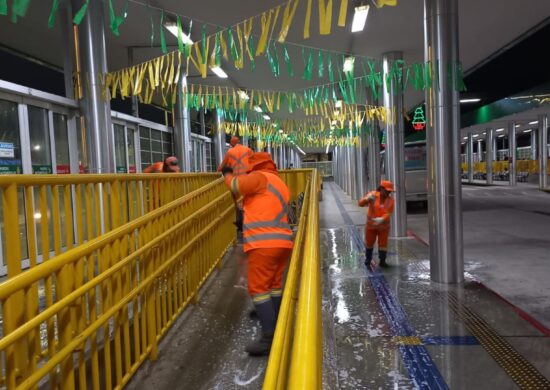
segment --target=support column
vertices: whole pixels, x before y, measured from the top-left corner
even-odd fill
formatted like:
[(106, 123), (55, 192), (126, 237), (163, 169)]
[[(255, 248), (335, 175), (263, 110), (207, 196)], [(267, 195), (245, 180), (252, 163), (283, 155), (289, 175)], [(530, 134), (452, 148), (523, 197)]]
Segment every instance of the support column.
[(486, 147), (486, 176), (487, 174), (486, 181), (488, 185), (493, 184), (493, 172), (492, 165), (493, 161), (494, 141), (494, 131), (491, 127), (491, 129), (486, 129), (486, 137), (485, 141)]
[[(105, 35), (104, 12), (103, 2), (97, 1), (91, 1), (88, 6), (86, 14), (78, 30), (79, 34), (80, 57), (82, 68), (81, 78), (83, 94), (83, 98), (80, 103), (82, 113), (85, 118), (87, 132), (86, 136), (87, 141), (88, 169), (89, 173), (115, 173), (114, 138), (111, 120), (109, 96), (102, 98), (102, 91), (101, 76), (107, 72), (107, 65)], [(80, 9), (85, 0), (72, 0), (73, 9)]]
[(508, 134), (509, 150), (508, 154), (509, 166), (509, 186), (517, 186), (517, 172), (516, 149), (516, 137), (515, 122), (508, 122)]
[[(405, 177), (404, 166), (404, 125), (402, 111), (403, 113), (403, 94), (402, 87), (394, 78), (390, 79), (384, 78), (384, 84), (383, 93), (384, 105), (390, 112), (393, 120), (387, 122), (386, 153), (386, 176), (388, 180), (392, 181), (395, 187), (394, 200), (395, 198), (395, 208), (392, 216), (390, 237), (405, 237), (407, 230), (406, 199)], [(391, 52), (383, 54), (383, 67), (385, 75), (389, 73), (394, 62), (398, 60), (402, 60), (402, 52)]]
[(426, 90), (426, 97), (428, 117), (427, 126), (429, 230), (430, 254), (430, 272), (432, 281), (444, 283), (459, 283), (464, 281), (461, 191), (461, 183), (459, 175), (460, 151), (460, 122), (459, 93), (455, 89), (457, 72), (448, 73), (459, 60), (458, 43), (458, 0), (424, 0), (425, 10), (424, 30), (425, 34), (425, 61), (432, 64), (433, 74), (439, 76), (437, 87)]
[[(134, 95), (132, 95), (130, 99), (131, 99), (131, 110), (132, 116), (137, 117), (139, 117), (139, 112), (138, 97)], [(128, 65), (129, 67), (134, 65), (134, 50), (132, 47), (128, 48)]]
[(548, 160), (548, 119), (547, 115), (539, 115), (539, 127), (538, 131), (539, 137), (538, 143), (539, 147), (538, 157), (539, 155), (539, 189), (546, 189), (548, 182), (547, 168)]
[[(538, 147), (537, 138), (537, 131), (539, 130), (533, 129), (532, 128), (531, 135), (531, 160), (536, 160), (537, 158), (537, 151)], [(539, 121), (539, 125), (540, 127), (540, 123)]]
[(176, 104), (174, 108), (174, 143), (175, 153), (180, 162), (180, 167), (182, 172), (191, 172), (191, 154), (192, 150), (191, 137), (190, 122), (189, 109), (184, 106), (184, 92), (187, 88), (187, 76), (183, 73), (183, 69), (181, 69), (177, 87), (177, 97)]
[(355, 163), (357, 171), (356, 177), (357, 183), (356, 195), (356, 199), (360, 199), (367, 191), (368, 193), (367, 184), (368, 178), (366, 162), (367, 152), (367, 136), (364, 125), (360, 132), (359, 137), (359, 141), (357, 146), (356, 155), (356, 163)]
[(380, 183), (381, 177), (380, 168), (381, 170), (380, 149), (380, 145), (379, 132), (377, 123), (374, 119), (371, 123), (372, 125), (369, 132), (368, 137), (367, 153), (368, 157), (368, 176), (367, 191), (376, 189)]
[(222, 162), (224, 157), (225, 135), (223, 125), (224, 119), (223, 114), (223, 110), (218, 109), (217, 111), (216, 109), (217, 128), (214, 139), (214, 143), (216, 162), (216, 166), (219, 166)]
[(473, 135), (470, 131), (470, 133), (468, 133), (467, 155), (468, 163), (468, 181), (469, 183), (473, 183), (474, 173), (474, 144)]

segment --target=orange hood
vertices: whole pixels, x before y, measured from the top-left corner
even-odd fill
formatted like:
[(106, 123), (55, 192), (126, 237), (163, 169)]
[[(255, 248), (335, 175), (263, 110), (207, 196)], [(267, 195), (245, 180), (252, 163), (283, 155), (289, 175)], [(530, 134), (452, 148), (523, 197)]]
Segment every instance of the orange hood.
[(257, 152), (252, 155), (249, 159), (249, 167), (248, 172), (255, 171), (268, 171), (271, 173), (277, 174), (277, 167), (275, 163), (272, 159), (270, 154), (266, 152)]

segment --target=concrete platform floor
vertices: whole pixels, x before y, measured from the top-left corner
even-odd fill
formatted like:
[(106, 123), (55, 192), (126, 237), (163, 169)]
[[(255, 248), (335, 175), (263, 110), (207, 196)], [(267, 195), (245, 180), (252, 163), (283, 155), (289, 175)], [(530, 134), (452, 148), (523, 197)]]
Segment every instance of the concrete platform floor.
[[(550, 338), (522, 318), (513, 308), (474, 280), (481, 277), (475, 272), (483, 269), (481, 259), (468, 263), (468, 281), (462, 286), (442, 286), (429, 281), (429, 248), (419, 240), (412, 238), (391, 241), (388, 261), (394, 266), (384, 271), (368, 272), (363, 264), (363, 229), (365, 210), (358, 207), (334, 183), (326, 182), (320, 209), (322, 266), (323, 272), (324, 389), (410, 389), (481, 389), (550, 388)], [(203, 290), (198, 305), (189, 308), (161, 342), (158, 361), (146, 363), (126, 388), (133, 389), (261, 389), (267, 358), (248, 358), (242, 347), (259, 333), (258, 323), (248, 318), (247, 313), (251, 306), (243, 283), (246, 261), (238, 246), (223, 262), (223, 267), (213, 275)], [(424, 214), (412, 214), (413, 228), (421, 236)]]

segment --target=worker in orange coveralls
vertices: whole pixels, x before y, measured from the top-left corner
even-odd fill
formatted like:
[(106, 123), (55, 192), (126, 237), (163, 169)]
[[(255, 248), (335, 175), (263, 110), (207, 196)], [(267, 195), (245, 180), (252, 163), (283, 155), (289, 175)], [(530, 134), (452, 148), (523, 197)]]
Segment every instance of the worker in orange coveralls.
[(367, 217), (367, 221), (365, 230), (366, 252), (365, 265), (371, 270), (374, 245), (378, 238), (379, 264), (380, 268), (389, 266), (386, 262), (388, 237), (390, 228), (390, 218), (394, 208), (394, 200), (391, 194), (394, 190), (392, 181), (383, 180), (377, 190), (367, 193), (359, 202), (360, 207), (368, 206)]
[[(230, 141), (231, 148), (227, 152), (217, 170), (221, 172), (224, 167), (230, 167), (233, 171), (233, 175), (237, 176), (247, 173), (249, 166), (249, 159), (254, 153), (251, 149), (241, 144), (240, 145), (240, 140), (237, 136), (233, 136)], [(238, 232), (242, 232), (243, 217), (242, 204), (237, 198), (235, 198), (236, 216), (236, 224)]]
[(243, 196), (244, 218), (243, 232), (244, 250), (248, 258), (248, 290), (254, 303), (256, 313), (260, 321), (262, 334), (260, 338), (246, 346), (246, 351), (253, 356), (259, 356), (269, 354), (282, 297), (282, 289), (283, 275), (293, 248), (293, 238), (292, 231), (288, 223), (287, 207), (290, 197), (290, 191), (278, 175), (276, 165), (267, 152), (259, 152), (252, 155), (249, 160), (249, 174), (235, 176), (229, 166), (222, 169), (225, 178), (225, 182), (235, 197)]
[(161, 162), (157, 162), (146, 168), (142, 173), (163, 173), (161, 172), (170, 173), (179, 173), (180, 171), (178, 160), (175, 156), (168, 156)]

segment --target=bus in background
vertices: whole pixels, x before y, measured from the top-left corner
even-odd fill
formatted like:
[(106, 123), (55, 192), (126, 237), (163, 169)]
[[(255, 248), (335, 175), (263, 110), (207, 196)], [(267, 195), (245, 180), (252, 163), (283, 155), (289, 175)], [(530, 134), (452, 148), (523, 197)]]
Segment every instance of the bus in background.
[[(418, 141), (414, 142), (409, 142), (405, 143), (404, 158), (406, 202), (427, 202), (427, 160), (426, 141)], [(385, 177), (385, 151), (381, 151), (381, 156), (382, 172)]]

